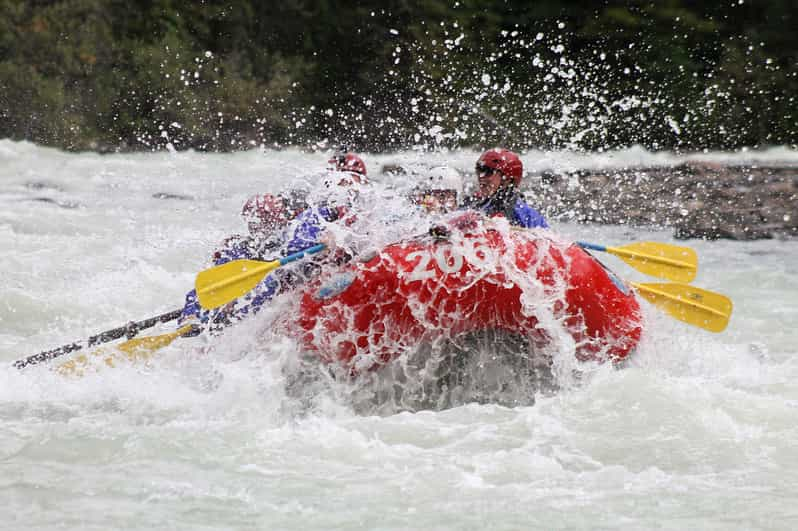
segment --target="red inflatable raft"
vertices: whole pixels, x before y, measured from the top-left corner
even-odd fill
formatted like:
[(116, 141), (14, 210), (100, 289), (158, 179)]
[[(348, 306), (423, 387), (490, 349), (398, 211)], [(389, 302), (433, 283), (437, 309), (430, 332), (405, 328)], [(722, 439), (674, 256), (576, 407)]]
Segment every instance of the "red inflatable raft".
[(498, 230), (480, 229), (469, 234), (455, 233), (445, 240), (431, 237), (390, 245), (368, 262), (349, 266), (348, 270), (327, 276), (305, 290), (301, 298), (299, 322), (304, 345), (326, 360), (343, 364), (355, 373), (376, 368), (393, 360), (421, 344), (481, 331), (498, 330), (529, 337), (542, 346), (552, 338), (551, 325), (568, 332), (574, 341), (574, 355), (579, 359), (620, 360), (629, 355), (639, 341), (641, 329), (638, 303), (633, 293), (597, 260), (576, 245), (555, 242), (537, 231), (512, 230), (503, 235)]

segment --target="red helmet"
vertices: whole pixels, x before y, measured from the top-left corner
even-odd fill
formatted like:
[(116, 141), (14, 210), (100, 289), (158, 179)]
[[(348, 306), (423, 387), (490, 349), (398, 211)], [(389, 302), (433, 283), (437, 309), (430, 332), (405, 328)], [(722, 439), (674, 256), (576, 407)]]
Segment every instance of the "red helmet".
[(338, 154), (334, 156), (328, 161), (331, 170), (353, 173), (360, 177), (365, 181), (367, 176), (367, 172), (366, 165), (360, 157), (352, 153), (346, 153), (344, 154)]
[(251, 196), (244, 205), (242, 211), (242, 216), (246, 222), (250, 225), (250, 230), (257, 228), (270, 231), (287, 224), (291, 218), (287, 209), (284, 201), (281, 197), (268, 194)]
[(490, 171), (498, 171), (507, 179), (511, 180), (515, 187), (519, 187), (521, 183), (523, 172), (523, 165), (518, 155), (513, 152), (503, 148), (493, 148), (483, 153), (478, 160), (476, 164), (476, 169), (478, 173), (482, 173)]

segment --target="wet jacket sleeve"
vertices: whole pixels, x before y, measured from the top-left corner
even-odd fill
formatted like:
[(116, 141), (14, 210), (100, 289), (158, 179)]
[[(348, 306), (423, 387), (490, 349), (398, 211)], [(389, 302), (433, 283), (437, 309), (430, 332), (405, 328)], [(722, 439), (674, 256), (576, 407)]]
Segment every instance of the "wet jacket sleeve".
[(514, 224), (527, 228), (549, 228), (549, 227), (543, 215), (535, 209), (522, 200), (518, 200), (514, 209)]
[(197, 296), (196, 290), (193, 289), (187, 293), (185, 297), (185, 301), (183, 310), (178, 320), (178, 324), (182, 324), (187, 319), (193, 318), (202, 319), (203, 310), (200, 305)]
[(325, 209), (303, 211), (297, 218), (297, 223), (293, 234), (286, 246), (286, 253), (291, 254), (298, 252), (317, 244), (324, 230), (323, 223), (329, 216)]
[(256, 259), (251, 240), (238, 235), (233, 235), (223, 241), (221, 246), (218, 250), (214, 252), (213, 259), (214, 265), (218, 266), (233, 260), (244, 259)]

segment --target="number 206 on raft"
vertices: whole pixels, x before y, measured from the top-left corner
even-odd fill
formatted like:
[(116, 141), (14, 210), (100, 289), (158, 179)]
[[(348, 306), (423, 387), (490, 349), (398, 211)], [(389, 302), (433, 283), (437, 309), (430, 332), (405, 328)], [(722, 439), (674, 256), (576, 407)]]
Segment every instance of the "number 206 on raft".
[(411, 263), (417, 259), (407, 278), (410, 282), (429, 280), (439, 275), (434, 266), (443, 274), (458, 274), (466, 263), (477, 270), (489, 270), (496, 265), (496, 257), (493, 251), (484, 240), (477, 239), (475, 240), (464, 240), (461, 245), (446, 246), (442, 245), (436, 246), (434, 250), (426, 249), (411, 252), (406, 255), (407, 262)]

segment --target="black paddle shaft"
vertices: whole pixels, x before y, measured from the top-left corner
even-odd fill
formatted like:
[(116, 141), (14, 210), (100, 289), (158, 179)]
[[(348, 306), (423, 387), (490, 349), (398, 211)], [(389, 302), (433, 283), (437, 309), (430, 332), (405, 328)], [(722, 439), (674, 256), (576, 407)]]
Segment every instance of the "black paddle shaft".
[(30, 365), (38, 364), (70, 353), (81, 349), (85, 347), (90, 347), (115, 340), (124, 337), (130, 339), (137, 335), (139, 331), (149, 328), (159, 323), (163, 323), (171, 321), (178, 318), (182, 312), (181, 308), (147, 319), (137, 322), (131, 322), (123, 326), (106, 331), (88, 338), (88, 340), (71, 343), (52, 350), (44, 351), (21, 360), (16, 361), (13, 365), (18, 369), (22, 369)]

